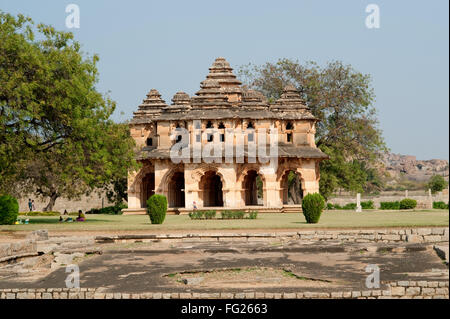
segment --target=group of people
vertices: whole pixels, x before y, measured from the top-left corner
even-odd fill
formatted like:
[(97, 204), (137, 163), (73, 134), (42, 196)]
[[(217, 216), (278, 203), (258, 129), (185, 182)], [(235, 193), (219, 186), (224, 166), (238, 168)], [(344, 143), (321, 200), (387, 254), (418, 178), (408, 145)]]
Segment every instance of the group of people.
[[(86, 220), (85, 216), (82, 211), (83, 210), (79, 210), (78, 213), (78, 217), (74, 220), (77, 222), (84, 222)], [(59, 218), (59, 222), (72, 222), (74, 221), (72, 217), (68, 216), (68, 217), (64, 219), (61, 215)], [(68, 213), (66, 209), (64, 212), (64, 215), (68, 215)]]

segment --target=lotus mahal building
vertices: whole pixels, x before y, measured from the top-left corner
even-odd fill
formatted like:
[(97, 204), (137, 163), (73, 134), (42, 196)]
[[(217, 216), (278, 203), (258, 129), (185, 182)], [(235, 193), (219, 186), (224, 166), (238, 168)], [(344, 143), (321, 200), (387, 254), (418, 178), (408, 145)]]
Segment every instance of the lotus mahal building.
[[(209, 69), (209, 73), (200, 85), (200, 90), (192, 97), (183, 92), (175, 93), (169, 106), (156, 89), (152, 89), (134, 114), (130, 124), (131, 135), (135, 140), (137, 148), (137, 161), (142, 164), (140, 170), (128, 173), (128, 209), (124, 210), (124, 214), (143, 214), (146, 210), (146, 201), (153, 194), (163, 194), (168, 198), (168, 213), (186, 213), (193, 210), (194, 202), (198, 209), (215, 209), (219, 211), (228, 209), (255, 210), (262, 212), (279, 212), (300, 208), (300, 203), (293, 204), (288, 197), (288, 177), (291, 171), (298, 176), (301, 187), (301, 196), (319, 191), (319, 162), (329, 157), (316, 147), (315, 142), (316, 124), (319, 120), (314, 117), (296, 89), (290, 85), (285, 87), (280, 98), (273, 103), (269, 103), (262, 93), (242, 87), (229, 64), (224, 58), (217, 58)], [(186, 147), (191, 148), (194, 141), (205, 147), (210, 143), (223, 148), (226, 143), (236, 144), (237, 136), (232, 136), (233, 141), (225, 140), (230, 136), (225, 133), (230, 129), (243, 132), (244, 153), (240, 160), (226, 161), (222, 158), (215, 162), (199, 161), (187, 158), (181, 162), (175, 162), (171, 159), (170, 151), (174, 144), (180, 142), (180, 136), (173, 133), (183, 129), (189, 142)], [(260, 132), (266, 132), (268, 145), (276, 137), (277, 157), (270, 163), (264, 163), (249, 156), (249, 151), (257, 145)], [(269, 135), (270, 129), (277, 134)]]

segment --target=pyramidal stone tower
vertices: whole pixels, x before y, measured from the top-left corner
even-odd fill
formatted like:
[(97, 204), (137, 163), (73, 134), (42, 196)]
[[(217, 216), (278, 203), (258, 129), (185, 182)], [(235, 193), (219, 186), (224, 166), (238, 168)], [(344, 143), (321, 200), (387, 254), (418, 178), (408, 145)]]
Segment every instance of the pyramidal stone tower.
[[(137, 144), (137, 159), (142, 165), (139, 171), (128, 172), (128, 207), (124, 214), (145, 214), (147, 199), (155, 193), (166, 195), (170, 213), (189, 213), (195, 205), (198, 209), (233, 210), (256, 210), (262, 212), (281, 212), (294, 209), (301, 209), (301, 196), (319, 191), (319, 163), (328, 157), (315, 146), (315, 133), (317, 120), (310, 111), (296, 88), (291, 85), (286, 86), (279, 100), (270, 104), (261, 92), (243, 88), (230, 65), (224, 58), (220, 57), (213, 62), (205, 79), (200, 84), (200, 89), (192, 97), (180, 90), (173, 96), (171, 105), (167, 105), (157, 90), (152, 88), (138, 108), (130, 124), (130, 131)], [(193, 144), (205, 149), (217, 147), (221, 153), (212, 160), (190, 158), (194, 151)], [(271, 156), (270, 162), (252, 158), (251, 151), (269, 145), (276, 148), (276, 156)], [(300, 185), (299, 194), (293, 199), (288, 190), (288, 179), (294, 173)], [(179, 161), (174, 161), (172, 149), (180, 144), (188, 156)], [(225, 149), (228, 144), (235, 150), (234, 157), (225, 159)], [(238, 157), (238, 146), (244, 150)], [(240, 132), (233, 136), (229, 132)]]

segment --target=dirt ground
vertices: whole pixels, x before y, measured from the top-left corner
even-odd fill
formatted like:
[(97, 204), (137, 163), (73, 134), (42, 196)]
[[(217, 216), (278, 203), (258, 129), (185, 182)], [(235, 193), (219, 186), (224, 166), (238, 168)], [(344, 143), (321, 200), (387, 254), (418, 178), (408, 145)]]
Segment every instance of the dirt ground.
[[(448, 281), (448, 268), (433, 250), (431, 245), (423, 244), (378, 244), (374, 243), (304, 242), (293, 241), (282, 243), (275, 240), (271, 242), (205, 242), (104, 244), (97, 247), (102, 253), (90, 255), (76, 260), (80, 268), (80, 286), (84, 288), (103, 287), (106, 292), (127, 292), (131, 293), (148, 292), (256, 292), (261, 291), (268, 292), (365, 290), (366, 266), (374, 264), (380, 266), (380, 277), (383, 289), (387, 282), (397, 280), (421, 280)], [(64, 266), (53, 271), (48, 269), (39, 276), (18, 275), (11, 277), (0, 277), (0, 288), (64, 288), (67, 275)], [(197, 282), (185, 284), (182, 280), (203, 277)]]

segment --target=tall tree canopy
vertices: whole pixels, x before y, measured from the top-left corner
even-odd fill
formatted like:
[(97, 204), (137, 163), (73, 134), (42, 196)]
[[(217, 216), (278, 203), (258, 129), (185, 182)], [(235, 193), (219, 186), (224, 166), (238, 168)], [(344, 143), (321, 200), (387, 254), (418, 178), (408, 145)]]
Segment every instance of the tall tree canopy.
[(320, 191), (326, 198), (337, 188), (343, 188), (352, 191), (361, 191), (375, 187), (379, 184), (379, 180), (373, 167), (380, 152), (386, 150), (382, 134), (379, 128), (375, 109), (372, 104), (375, 98), (370, 76), (362, 74), (351, 67), (338, 61), (331, 62), (322, 67), (312, 61), (304, 64), (288, 59), (281, 59), (275, 63), (269, 63), (259, 66), (250, 64), (242, 67), (239, 72), (241, 77), (248, 86), (260, 91), (273, 101), (281, 96), (283, 88), (288, 84), (293, 84), (298, 88), (303, 98), (313, 113), (321, 121), (317, 124), (316, 143), (319, 148), (330, 156), (330, 160), (321, 163)]
[(125, 177), (128, 169), (136, 166), (133, 149), (134, 143), (128, 132), (127, 125), (115, 124), (110, 118), (115, 108), (115, 104), (108, 96), (104, 96), (97, 91), (95, 86), (98, 81), (97, 56), (87, 57), (81, 52), (79, 43), (74, 41), (72, 33), (60, 32), (49, 26), (41, 24), (35, 25), (31, 19), (20, 15), (16, 17), (0, 11), (0, 192), (11, 192), (11, 185), (18, 186), (22, 180), (29, 190), (33, 186), (42, 196), (57, 197), (62, 196), (71, 198), (105, 185), (113, 180)]

